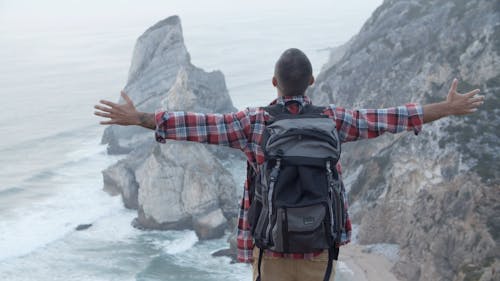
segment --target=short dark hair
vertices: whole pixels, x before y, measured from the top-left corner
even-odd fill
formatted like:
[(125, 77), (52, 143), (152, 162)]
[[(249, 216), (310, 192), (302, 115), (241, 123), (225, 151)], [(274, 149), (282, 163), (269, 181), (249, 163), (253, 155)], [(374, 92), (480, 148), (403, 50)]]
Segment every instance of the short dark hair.
[(282, 53), (275, 65), (275, 72), (274, 74), (278, 83), (278, 87), (283, 95), (289, 96), (296, 95), (303, 95), (309, 84), (312, 74), (312, 66), (308, 58), (301, 50), (295, 48), (291, 48)]

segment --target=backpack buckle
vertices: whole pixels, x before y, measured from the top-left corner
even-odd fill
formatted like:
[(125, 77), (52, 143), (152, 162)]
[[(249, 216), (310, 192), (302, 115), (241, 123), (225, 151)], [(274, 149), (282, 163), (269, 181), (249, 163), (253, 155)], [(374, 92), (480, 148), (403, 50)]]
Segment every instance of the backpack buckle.
[(272, 182), (276, 182), (278, 177), (279, 171), (281, 164), (281, 159), (279, 158), (277, 158), (276, 163), (272, 170), (271, 169), (270, 177), (270, 181)]

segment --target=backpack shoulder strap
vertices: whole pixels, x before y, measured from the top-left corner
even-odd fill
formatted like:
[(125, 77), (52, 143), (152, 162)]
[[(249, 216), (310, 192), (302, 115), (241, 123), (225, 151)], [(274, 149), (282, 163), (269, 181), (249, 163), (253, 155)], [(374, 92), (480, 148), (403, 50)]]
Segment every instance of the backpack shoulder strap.
[(280, 104), (275, 104), (269, 106), (263, 107), (263, 110), (267, 112), (271, 117), (271, 119), (281, 114), (283, 114), (284, 110), (284, 106)]
[[(268, 106), (261, 108), (265, 111), (273, 118), (270, 119), (272, 119), (279, 115), (288, 113), (284, 105), (280, 104), (275, 104), (273, 105)], [(323, 114), (327, 107), (323, 106), (315, 106), (311, 104), (305, 104), (301, 109), (299, 114), (319, 114), (319, 115)]]
[(268, 106), (262, 108), (268, 115), (269, 113), (269, 118), (270, 119), (266, 120), (265, 125), (269, 125), (273, 123), (276, 119), (277, 117), (281, 115), (286, 114), (286, 111), (284, 105), (279, 104), (276, 104)]
[(258, 267), (258, 277), (257, 275), (256, 281), (260, 281), (262, 280), (261, 277), (261, 265), (263, 257), (264, 250), (260, 248), (259, 249)]
[(326, 109), (326, 107), (324, 106), (315, 106), (311, 104), (306, 104), (308, 105), (305, 105), (302, 111), (303, 114), (316, 114), (320, 115), (323, 114)]
[(328, 260), (327, 267), (324, 278), (324, 281), (329, 281), (332, 274), (333, 268), (333, 263), (334, 259), (336, 262), (338, 259), (339, 252), (339, 248), (334, 245), (329, 249), (328, 250)]

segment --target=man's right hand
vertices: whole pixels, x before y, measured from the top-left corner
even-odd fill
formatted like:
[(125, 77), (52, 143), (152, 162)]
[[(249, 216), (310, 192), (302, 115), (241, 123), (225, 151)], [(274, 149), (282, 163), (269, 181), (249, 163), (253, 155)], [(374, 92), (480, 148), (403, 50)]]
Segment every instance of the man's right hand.
[(125, 101), (125, 104), (117, 104), (110, 101), (104, 100), (100, 100), (101, 105), (96, 105), (93, 107), (99, 111), (94, 111), (94, 114), (101, 117), (110, 119), (106, 121), (101, 121), (100, 124), (105, 125), (124, 125), (122, 126), (135, 125), (142, 126), (146, 128), (152, 129), (156, 128), (154, 114), (138, 112), (135, 107), (132, 101), (126, 93), (122, 91), (121, 95)]

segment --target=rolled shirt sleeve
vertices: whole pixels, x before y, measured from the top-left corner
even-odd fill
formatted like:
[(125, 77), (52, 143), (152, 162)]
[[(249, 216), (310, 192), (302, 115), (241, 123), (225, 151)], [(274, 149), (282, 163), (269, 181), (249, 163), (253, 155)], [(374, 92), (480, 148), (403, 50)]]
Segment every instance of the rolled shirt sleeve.
[(420, 105), (410, 103), (403, 106), (394, 107), (382, 109), (366, 109), (350, 110), (332, 105), (330, 107), (334, 114), (339, 135), (342, 142), (355, 141), (361, 139), (375, 138), (387, 132), (392, 133), (398, 133), (406, 131), (413, 131), (416, 135), (422, 130), (423, 118), (423, 111)]
[(248, 116), (248, 109), (234, 113), (222, 114), (210, 114), (186, 112), (170, 112), (160, 111), (155, 114), (156, 127), (155, 134), (156, 141), (163, 143), (168, 139), (189, 141), (229, 146), (234, 148), (243, 149), (246, 145), (251, 126)]

